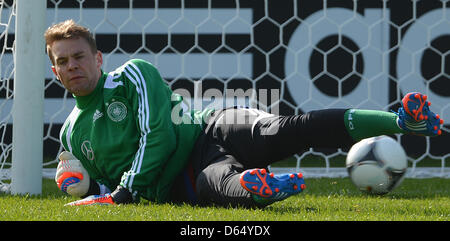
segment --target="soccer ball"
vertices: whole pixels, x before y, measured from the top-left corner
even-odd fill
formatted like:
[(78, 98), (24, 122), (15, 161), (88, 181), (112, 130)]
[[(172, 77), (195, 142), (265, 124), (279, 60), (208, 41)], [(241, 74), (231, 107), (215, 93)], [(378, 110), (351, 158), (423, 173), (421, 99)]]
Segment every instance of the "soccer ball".
[(401, 184), (407, 169), (407, 159), (405, 151), (399, 143), (393, 139), (387, 136), (378, 136), (375, 137), (364, 139), (353, 145), (349, 151), (346, 160), (346, 167), (351, 180), (358, 189), (364, 192), (372, 194), (385, 194), (391, 191)]

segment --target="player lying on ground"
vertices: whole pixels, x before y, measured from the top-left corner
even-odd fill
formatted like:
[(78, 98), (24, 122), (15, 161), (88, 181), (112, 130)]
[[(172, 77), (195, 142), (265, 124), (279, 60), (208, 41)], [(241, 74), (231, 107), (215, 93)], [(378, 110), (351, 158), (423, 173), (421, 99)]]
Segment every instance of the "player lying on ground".
[(277, 116), (254, 109), (241, 108), (189, 110), (183, 106), (182, 97), (172, 92), (163, 80), (155, 67), (146, 61), (135, 59), (128, 61), (114, 71), (107, 73), (102, 70), (102, 53), (98, 51), (93, 37), (89, 30), (69, 20), (50, 27), (45, 34), (48, 55), (53, 65), (51, 69), (67, 90), (72, 93), (76, 101), (76, 105), (61, 129), (60, 140), (66, 151), (61, 153), (55, 180), (62, 191), (82, 199), (69, 205), (112, 204), (137, 203), (141, 197), (156, 202), (185, 202), (202, 205), (213, 205), (255, 207), (262, 207), (301, 192), (306, 187), (301, 173), (291, 173), (275, 175), (265, 169), (268, 165), (311, 147), (348, 147), (361, 139), (373, 136), (400, 133), (410, 133), (429, 136), (441, 135), (440, 126), (444, 121), (429, 110), (429, 103), (425, 95), (418, 93), (407, 94), (402, 101), (402, 106), (397, 113), (372, 110), (342, 109), (329, 109), (313, 111), (301, 115)]

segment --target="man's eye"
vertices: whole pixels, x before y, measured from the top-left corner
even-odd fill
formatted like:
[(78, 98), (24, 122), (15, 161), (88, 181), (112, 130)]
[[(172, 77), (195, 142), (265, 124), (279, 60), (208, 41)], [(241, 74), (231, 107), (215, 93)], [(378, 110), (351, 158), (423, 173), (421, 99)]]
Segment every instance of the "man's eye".
[(58, 66), (59, 65), (63, 65), (67, 63), (67, 61), (65, 60), (59, 60), (61, 61), (57, 61)]

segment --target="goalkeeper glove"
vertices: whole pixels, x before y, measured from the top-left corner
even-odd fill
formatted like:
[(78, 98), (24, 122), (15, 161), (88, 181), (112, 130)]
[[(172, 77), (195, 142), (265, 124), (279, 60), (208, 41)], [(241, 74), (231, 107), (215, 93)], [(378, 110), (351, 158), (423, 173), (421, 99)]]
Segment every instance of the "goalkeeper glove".
[(59, 188), (65, 193), (67, 193), (73, 196), (82, 197), (88, 193), (91, 181), (88, 173), (81, 163), (71, 152), (63, 151), (59, 156), (60, 162), (58, 163), (57, 170), (55, 177), (55, 180)]
[(110, 194), (108, 193), (104, 195), (92, 195), (80, 200), (75, 201), (67, 204), (64, 206), (73, 206), (96, 205), (108, 205), (121, 204), (125, 204), (133, 202), (133, 198), (131, 193), (125, 188), (123, 186), (119, 185), (116, 189), (115, 191)]

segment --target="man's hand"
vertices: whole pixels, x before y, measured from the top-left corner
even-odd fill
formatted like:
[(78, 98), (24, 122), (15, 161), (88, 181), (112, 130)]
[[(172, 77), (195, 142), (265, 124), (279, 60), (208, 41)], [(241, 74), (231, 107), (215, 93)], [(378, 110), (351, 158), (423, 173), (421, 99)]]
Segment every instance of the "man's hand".
[(55, 177), (55, 180), (59, 188), (64, 192), (69, 194), (73, 196), (80, 197), (84, 196), (88, 192), (90, 184), (90, 179), (89, 175), (86, 170), (78, 159), (69, 152), (63, 151), (59, 156), (60, 162), (58, 163), (57, 170)]

